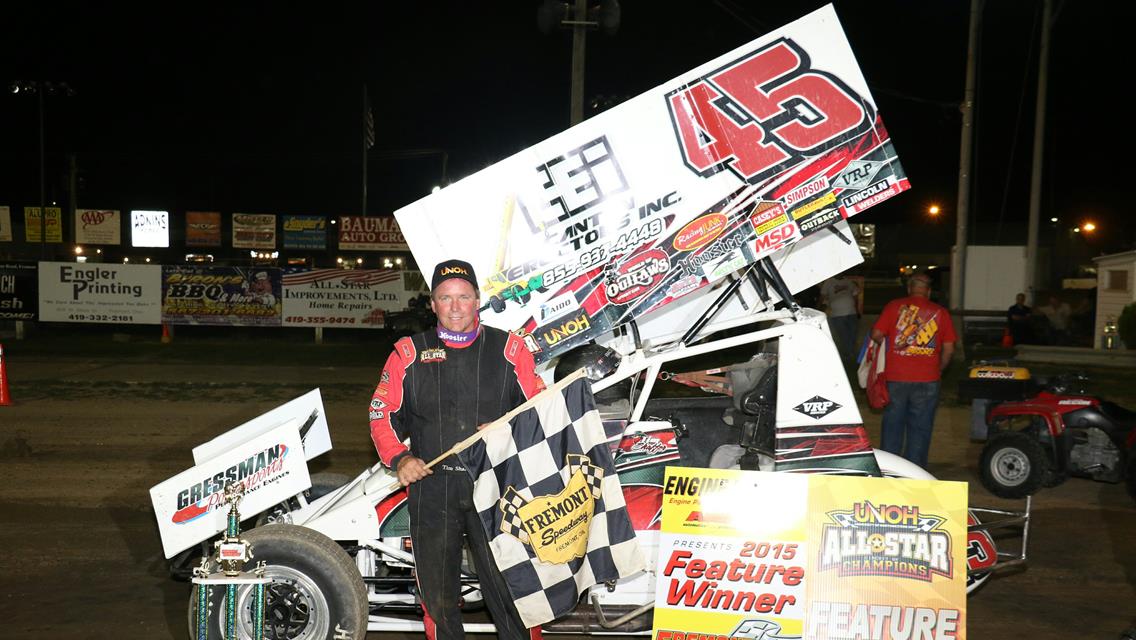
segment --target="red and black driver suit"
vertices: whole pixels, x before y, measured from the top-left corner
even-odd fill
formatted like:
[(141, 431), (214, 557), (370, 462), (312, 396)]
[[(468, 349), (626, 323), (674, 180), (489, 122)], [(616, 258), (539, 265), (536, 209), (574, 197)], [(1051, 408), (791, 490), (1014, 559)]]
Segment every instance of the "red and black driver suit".
[[(446, 342), (435, 329), (399, 340), (387, 361), (372, 399), (370, 414), (371, 435), (383, 464), (397, 471), (399, 462), (409, 454), (429, 462), (476, 431), (479, 426), (497, 419), (543, 389), (543, 383), (535, 373), (533, 357), (519, 336), (482, 325), (476, 338), (465, 344)], [(507, 588), (490, 553), (487, 537), (474, 508), (472, 479), (455, 455), (436, 464), (433, 473), (407, 487), (411, 534), (420, 597), (426, 613), (426, 633), (429, 640), (464, 638), (459, 602), (463, 536), (468, 538), (482, 591), (500, 638), (539, 638), (539, 627), (527, 630), (521, 622)], [(409, 437), (409, 450), (402, 442)]]

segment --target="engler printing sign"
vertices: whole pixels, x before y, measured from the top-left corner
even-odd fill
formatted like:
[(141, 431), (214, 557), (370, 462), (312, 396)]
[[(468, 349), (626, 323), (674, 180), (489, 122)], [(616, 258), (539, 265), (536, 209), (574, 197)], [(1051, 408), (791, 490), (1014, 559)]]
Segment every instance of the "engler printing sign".
[(39, 319), (43, 321), (142, 324), (161, 324), (161, 267), (156, 265), (138, 265), (95, 263), (68, 263), (40, 262), (39, 267)]
[[(524, 330), (539, 362), (700, 289), (765, 256), (779, 261), (801, 245), (842, 242), (822, 230), (910, 187), (832, 7), (828, 6), (394, 213), (424, 271), (448, 257), (461, 256), (472, 263), (480, 278), (483, 301), (492, 303), (481, 319), (494, 327)], [(539, 311), (548, 301), (573, 296), (588, 327), (564, 340), (563, 317), (544, 322)], [(875, 167), (871, 183), (861, 186), (843, 174), (867, 160)], [(834, 273), (815, 270), (812, 282), (797, 281), (798, 290)]]

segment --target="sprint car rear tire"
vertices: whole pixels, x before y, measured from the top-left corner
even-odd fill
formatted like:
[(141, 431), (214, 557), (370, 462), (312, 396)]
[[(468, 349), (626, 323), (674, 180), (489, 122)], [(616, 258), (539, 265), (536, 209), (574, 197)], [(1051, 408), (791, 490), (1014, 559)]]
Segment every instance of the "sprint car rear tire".
[(980, 475), (982, 483), (990, 492), (999, 497), (1010, 499), (1019, 499), (1033, 494), (1043, 485), (1050, 474), (1050, 461), (1043, 447), (1031, 434), (1022, 432), (1003, 432), (992, 436), (983, 449), (980, 462)]
[[(264, 638), (274, 640), (363, 640), (367, 632), (368, 612), (367, 592), (362, 578), (351, 557), (331, 539), (311, 529), (288, 524), (279, 524), (250, 530), (241, 535), (252, 547), (253, 558), (250, 567), (262, 561), (266, 563), (265, 576), (272, 580), (266, 589), (265, 623)], [(224, 622), (226, 615), (225, 587), (212, 586), (209, 595), (208, 640), (224, 639)], [(252, 638), (252, 586), (241, 586), (237, 592), (237, 637)], [(196, 585), (188, 601), (190, 637), (196, 638)], [(209, 571), (217, 570), (215, 563), (210, 562)]]

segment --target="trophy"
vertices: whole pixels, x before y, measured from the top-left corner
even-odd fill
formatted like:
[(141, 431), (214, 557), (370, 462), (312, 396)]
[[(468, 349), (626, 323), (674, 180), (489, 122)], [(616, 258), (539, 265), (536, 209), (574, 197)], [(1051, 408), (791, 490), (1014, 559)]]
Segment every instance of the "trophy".
[(224, 537), (215, 542), (215, 560), (220, 570), (210, 573), (209, 568), (210, 557), (203, 557), (200, 565), (194, 569), (192, 582), (196, 585), (197, 592), (196, 635), (197, 640), (208, 640), (208, 631), (211, 588), (215, 586), (225, 588), (225, 603), (224, 640), (239, 640), (237, 633), (237, 589), (239, 585), (251, 585), (253, 589), (252, 614), (253, 640), (264, 640), (265, 586), (269, 581), (264, 575), (264, 562), (259, 562), (252, 571), (245, 571), (245, 564), (254, 557), (249, 543), (240, 537), (240, 516), (237, 508), (244, 490), (240, 483), (228, 483), (224, 489), (224, 501), (230, 505)]

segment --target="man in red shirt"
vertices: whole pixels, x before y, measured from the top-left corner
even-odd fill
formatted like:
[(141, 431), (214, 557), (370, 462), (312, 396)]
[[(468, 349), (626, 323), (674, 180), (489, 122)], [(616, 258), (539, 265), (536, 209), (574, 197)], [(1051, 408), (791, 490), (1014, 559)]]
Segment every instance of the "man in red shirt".
[(941, 373), (950, 362), (957, 338), (948, 310), (930, 300), (930, 277), (917, 273), (908, 280), (908, 296), (888, 302), (873, 328), (872, 339), (880, 344), (886, 354), (886, 376), (889, 399), (882, 418), (881, 448), (926, 468), (935, 412), (939, 398)]

